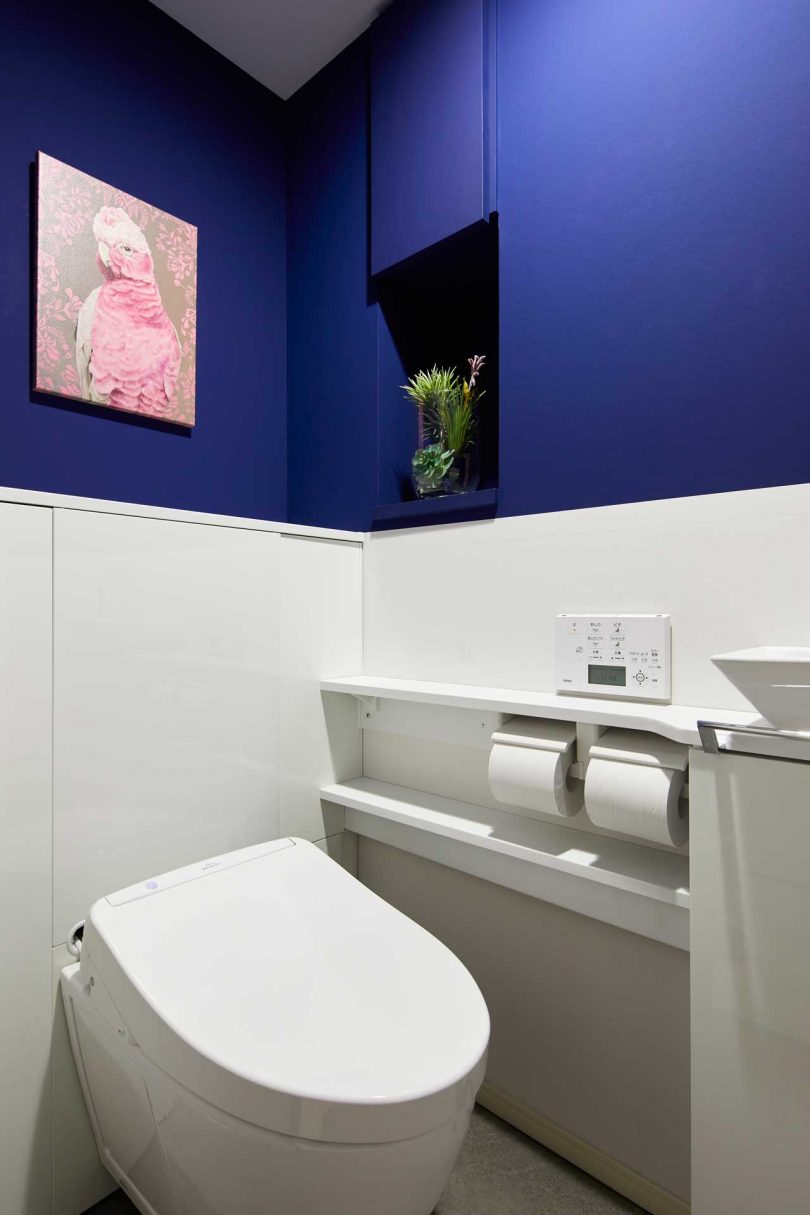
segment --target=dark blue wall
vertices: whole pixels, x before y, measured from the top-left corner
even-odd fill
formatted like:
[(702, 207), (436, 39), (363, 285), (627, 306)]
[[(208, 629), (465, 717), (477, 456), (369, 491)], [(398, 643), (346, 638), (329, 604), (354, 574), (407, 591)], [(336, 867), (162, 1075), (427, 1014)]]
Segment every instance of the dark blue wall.
[[(810, 4), (798, 0), (498, 0), (498, 174), (500, 229), (500, 514), (519, 513), (810, 481)], [(358, 486), (356, 460), (376, 458), (367, 399), (356, 399), (350, 382), (342, 404), (340, 450), (356, 453), (351, 463), (339, 458), (307, 495), (306, 521), (367, 527), (375, 504), (370, 480)], [(330, 253), (323, 223), (301, 237), (289, 267), (295, 280), (305, 247), (313, 282), (319, 257)], [(355, 206), (360, 168), (355, 158), (351, 173), (330, 182), (330, 194)], [(358, 235), (332, 284), (336, 293), (362, 269)], [(309, 87), (327, 115), (338, 95), (319, 80)], [(291, 444), (290, 478), (304, 477), (303, 438)], [(293, 386), (289, 421), (293, 430), (309, 425)], [(365, 359), (368, 318), (364, 312), (355, 332)], [(326, 359), (305, 372), (310, 384), (330, 370)], [(351, 317), (346, 317), (341, 340), (351, 345)], [(306, 178), (304, 148), (297, 172)]]
[(501, 510), (510, 514), (810, 481), (810, 4), (799, 0), (499, 0), (499, 192), (501, 219)]
[(377, 499), (377, 309), (369, 297), (368, 258), (368, 185), (367, 162), (368, 62), (367, 38), (361, 38), (294, 96), (288, 107), (290, 150), (288, 168), (289, 298), (288, 366), (289, 370), (289, 518), (297, 522), (365, 530)]
[[(40, 0), (5, 14), (0, 135), (0, 320), (4, 333), (0, 413), (0, 484), (249, 515), (304, 521), (365, 529), (378, 502), (377, 309), (368, 294), (368, 68), (366, 38), (348, 50), (284, 107), (278, 100), (141, 0), (113, 7), (91, 0), (79, 11), (56, 0)], [(500, 512), (509, 514), (810, 480), (810, 138), (810, 5), (800, 0), (498, 0), (500, 277)], [(198, 425), (191, 434), (30, 393), (30, 166), (38, 148), (197, 224), (200, 230), (198, 384)], [(285, 259), (285, 169), (282, 133), (288, 121), (289, 242)], [(288, 331), (285, 269), (290, 275)]]
[[(286, 518), (286, 289), (283, 106), (274, 96), (142, 0), (115, 5), (91, 0), (78, 7), (58, 0), (37, 0), (4, 8), (0, 71), (0, 324), (3, 334), (0, 386), (0, 485), (19, 487), (250, 516)], [(153, 423), (45, 397), (33, 399), (30, 392), (29, 281), (30, 166), (39, 149), (189, 221), (199, 227), (197, 425), (189, 435)]]

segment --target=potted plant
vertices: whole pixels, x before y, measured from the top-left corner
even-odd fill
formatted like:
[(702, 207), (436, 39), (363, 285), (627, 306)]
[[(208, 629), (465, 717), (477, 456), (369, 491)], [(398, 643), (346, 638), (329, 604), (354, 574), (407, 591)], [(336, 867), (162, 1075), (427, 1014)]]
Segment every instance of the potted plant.
[(419, 498), (472, 491), (477, 487), (479, 475), (477, 444), (478, 406), (485, 394), (477, 384), (486, 356), (476, 355), (469, 359), (469, 377), (462, 379), (455, 369), (434, 367), (429, 371), (420, 371), (403, 386), (406, 396), (417, 406), (418, 428), (418, 447), (412, 459), (412, 478), (415, 491)]
[(452, 451), (444, 450), (441, 444), (437, 443), (418, 448), (412, 459), (412, 474), (414, 486), (419, 497), (436, 496), (446, 492), (443, 487), (446, 477), (450, 474), (454, 456)]

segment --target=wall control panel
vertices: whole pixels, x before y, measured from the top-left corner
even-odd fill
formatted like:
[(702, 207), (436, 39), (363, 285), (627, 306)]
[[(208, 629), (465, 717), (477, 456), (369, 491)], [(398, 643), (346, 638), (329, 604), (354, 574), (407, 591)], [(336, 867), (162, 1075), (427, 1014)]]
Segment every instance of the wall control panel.
[(563, 614), (555, 618), (556, 688), (561, 692), (618, 697), (630, 699), (670, 701), (671, 692), (671, 636), (670, 617), (666, 614), (591, 615)]

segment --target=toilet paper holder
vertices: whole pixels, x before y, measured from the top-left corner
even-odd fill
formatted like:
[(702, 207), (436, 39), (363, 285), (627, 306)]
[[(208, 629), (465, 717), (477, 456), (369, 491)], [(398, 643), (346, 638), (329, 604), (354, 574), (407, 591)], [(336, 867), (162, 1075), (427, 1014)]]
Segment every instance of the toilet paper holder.
[[(492, 734), (489, 770), (490, 791), (496, 800), (523, 814), (572, 818), (584, 810), (595, 826), (657, 844), (683, 845), (688, 837), (688, 747), (651, 732), (520, 716), (511, 718)], [(594, 762), (593, 781), (587, 774)]]
[(687, 843), (689, 831), (687, 780), (689, 751), (686, 745), (646, 731), (616, 728), (606, 731), (591, 747), (585, 785), (585, 811), (595, 826), (655, 844), (679, 847)]
[[(577, 723), (576, 729), (577, 735), (577, 761), (571, 765), (570, 774), (572, 779), (585, 780), (588, 765), (591, 758), (591, 753), (594, 746), (599, 747), (599, 739), (609, 732), (612, 732), (618, 728), (582, 723)], [(686, 772), (685, 782), (681, 795), (681, 800), (688, 800), (689, 796), (688, 773), (688, 757), (684, 751), (682, 761), (676, 765)], [(659, 738), (656, 734), (650, 738)], [(680, 744), (673, 744), (674, 748)]]
[[(587, 760), (581, 776), (584, 780), (588, 764), (592, 758), (607, 758), (628, 762), (645, 763), (684, 772), (684, 783), (680, 800), (689, 800), (689, 776), (688, 747), (648, 731), (639, 731), (614, 727), (587, 727), (583, 730), (596, 729), (599, 734), (589, 743)], [(646, 758), (633, 752), (640, 745), (642, 749), (646, 740), (649, 744), (651, 753), (655, 753), (654, 757)], [(609, 733), (612, 739), (606, 744), (604, 738)]]
[(584, 781), (590, 756), (591, 748), (603, 734), (607, 731), (608, 727), (600, 725), (585, 723), (576, 723), (576, 761), (572, 764), (570, 772), (571, 778)]
[(503, 723), (500, 729), (492, 733), (488, 772), (490, 791), (496, 800), (528, 815), (571, 817), (581, 812), (584, 792), (581, 780), (571, 780), (570, 773), (576, 761), (576, 728), (574, 723), (551, 719), (516, 716)]
[[(568, 779), (584, 782), (593, 747), (598, 745), (598, 740), (608, 732), (619, 731), (620, 728), (597, 724), (576, 722), (575, 727), (576, 732), (575, 747), (575, 757), (568, 770)], [(505, 721), (498, 732), (492, 735), (493, 742), (514, 723), (535, 720), (513, 715)], [(687, 774), (682, 794), (683, 799), (689, 799), (688, 774), (688, 759), (684, 758), (683, 763), (672, 765), (684, 768)], [(651, 734), (651, 738), (656, 740), (659, 736)], [(673, 744), (673, 748), (677, 748), (680, 744)]]

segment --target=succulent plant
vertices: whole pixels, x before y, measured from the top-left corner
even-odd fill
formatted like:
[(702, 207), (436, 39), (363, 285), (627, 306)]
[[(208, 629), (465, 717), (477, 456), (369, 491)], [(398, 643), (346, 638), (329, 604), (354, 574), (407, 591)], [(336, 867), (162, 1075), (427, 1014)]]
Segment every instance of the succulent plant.
[(418, 449), (412, 459), (412, 465), (414, 481), (420, 494), (428, 493), (441, 489), (442, 483), (451, 471), (454, 454), (453, 450), (444, 449), (441, 444), (437, 443)]

